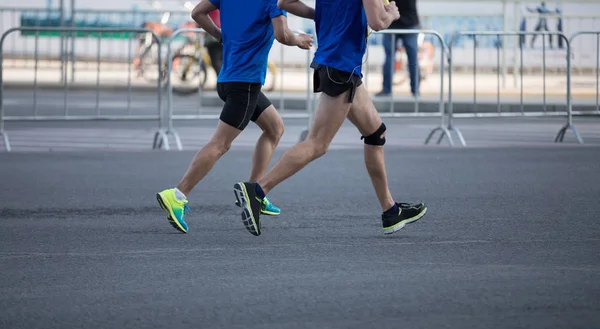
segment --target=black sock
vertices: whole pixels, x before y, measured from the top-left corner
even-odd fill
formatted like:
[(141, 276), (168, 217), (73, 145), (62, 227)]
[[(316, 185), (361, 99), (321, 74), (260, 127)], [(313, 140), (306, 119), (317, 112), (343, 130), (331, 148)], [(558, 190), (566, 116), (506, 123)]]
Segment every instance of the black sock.
[(394, 206), (383, 213), (386, 216), (394, 216), (398, 215), (399, 211), (397, 204), (394, 204)]
[(258, 197), (262, 199), (265, 198), (265, 194), (261, 186), (257, 183), (256, 184), (255, 192), (256, 192)]

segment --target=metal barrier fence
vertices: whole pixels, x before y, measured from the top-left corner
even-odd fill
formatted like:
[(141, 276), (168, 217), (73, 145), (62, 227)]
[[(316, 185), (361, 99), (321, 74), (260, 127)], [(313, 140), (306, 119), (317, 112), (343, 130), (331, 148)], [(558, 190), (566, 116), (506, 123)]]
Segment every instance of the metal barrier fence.
[[(11, 120), (113, 120), (137, 119), (142, 120), (158, 120), (159, 127), (154, 137), (153, 148), (170, 149), (169, 136), (173, 136), (178, 150), (182, 149), (182, 143), (173, 125), (173, 120), (202, 119), (216, 119), (220, 115), (203, 113), (200, 108), (196, 114), (175, 113), (173, 103), (173, 86), (172, 82), (173, 58), (172, 45), (177, 36), (186, 33), (202, 33), (202, 29), (179, 29), (168, 39), (166, 63), (161, 59), (160, 39), (148, 29), (78, 28), (31, 28), (11, 28), (0, 37), (0, 68), (3, 60), (2, 52), (6, 37), (10, 34), (19, 31), (26, 31), (35, 35), (33, 90), (33, 115), (6, 115), (3, 76), (4, 70), (0, 69), (0, 131), (6, 150), (10, 152), (10, 143), (4, 127), (4, 121)], [(73, 115), (69, 110), (69, 83), (67, 79), (61, 80), (64, 104), (64, 112), (58, 115), (40, 115), (37, 110), (38, 76), (38, 65), (39, 35), (43, 32), (68, 33), (89, 33), (93, 39), (93, 33), (150, 33), (159, 47), (158, 56), (156, 91), (157, 114), (133, 114), (131, 110), (131, 82), (127, 84), (128, 94), (126, 114), (111, 115), (102, 112), (99, 94), (101, 64), (100, 55), (100, 36), (97, 36), (98, 50), (96, 57), (96, 66), (94, 115)], [(439, 68), (440, 78), (438, 112), (420, 112), (417, 101), (414, 112), (395, 112), (393, 92), (390, 98), (390, 112), (380, 111), (381, 117), (409, 117), (440, 116), (441, 124), (430, 131), (425, 140), (426, 145), (440, 131), (437, 145), (446, 137), (450, 146), (455, 145), (452, 133), (456, 134), (462, 146), (466, 145), (463, 135), (453, 122), (453, 117), (550, 116), (567, 116), (567, 122), (558, 132), (554, 142), (562, 142), (567, 130), (571, 130), (579, 143), (584, 143), (571, 118), (575, 113), (572, 108), (571, 75), (571, 55), (566, 56), (566, 95), (565, 110), (557, 111), (548, 111), (546, 101), (546, 61), (545, 38), (542, 52), (543, 96), (543, 111), (539, 112), (524, 111), (524, 95), (523, 70), (520, 71), (520, 112), (503, 112), (500, 95), (500, 47), (496, 48), (497, 56), (497, 92), (495, 113), (483, 113), (478, 110), (477, 87), (477, 54), (476, 41), (473, 56), (474, 61), (473, 80), (473, 104), (474, 110), (470, 113), (454, 114), (453, 81), (453, 66), (452, 47), (461, 36), (471, 36), (474, 41), (485, 36), (500, 38), (510, 36), (539, 35), (543, 36), (556, 35), (565, 41), (567, 54), (572, 54), (571, 41), (582, 34), (595, 34), (597, 39), (596, 50), (596, 114), (600, 114), (600, 109), (598, 100), (600, 48), (600, 31), (583, 31), (574, 33), (569, 40), (562, 33), (542, 32), (522, 32), (480, 31), (463, 32), (454, 36), (448, 45), (437, 31), (429, 30), (384, 30), (372, 34), (425, 34), (435, 37), (441, 45)], [(305, 111), (297, 113), (282, 113), (283, 118), (308, 118), (308, 128), (301, 133), (300, 140), (304, 140), (308, 133), (314, 114), (316, 96), (311, 89), (312, 68), (310, 70), (311, 51), (306, 51), (306, 90)], [(445, 57), (448, 61), (448, 99), (447, 108), (444, 99), (444, 87)], [(166, 78), (166, 111), (162, 104), (162, 94), (163, 78)], [(280, 89), (280, 110), (284, 109), (283, 88)], [(201, 109), (203, 96), (203, 90), (199, 88), (198, 93)], [(523, 48), (520, 49), (521, 69), (523, 66)]]
[[(2, 135), (6, 151), (11, 151), (9, 139), (4, 127), (4, 122), (8, 120), (23, 121), (71, 120), (124, 120), (128, 119), (141, 120), (157, 120), (159, 126), (154, 138), (154, 148), (160, 147), (162, 141), (167, 139), (167, 133), (163, 128), (164, 119), (162, 113), (161, 71), (159, 65), (157, 88), (156, 86), (157, 108), (156, 114), (140, 114), (136, 115), (132, 114), (130, 104), (131, 106), (130, 92), (128, 93), (127, 108), (127, 113), (114, 115), (106, 114), (102, 113), (100, 107), (100, 94), (99, 90), (101, 65), (100, 64), (100, 52), (98, 52), (97, 59), (95, 98), (94, 114), (73, 114), (69, 112), (69, 103), (68, 98), (69, 84), (66, 79), (62, 79), (63, 87), (63, 92), (64, 110), (61, 114), (47, 115), (40, 115), (38, 112), (38, 101), (37, 97), (38, 89), (38, 51), (39, 35), (44, 32), (63, 33), (67, 35), (71, 33), (84, 33), (95, 34), (98, 41), (98, 49), (100, 49), (100, 35), (103, 33), (150, 33), (155, 40), (160, 44), (160, 40), (150, 30), (137, 28), (128, 29), (112, 28), (55, 28), (17, 27), (5, 31), (0, 38), (0, 134)], [(19, 32), (29, 32), (35, 34), (35, 49), (33, 85), (33, 115), (16, 115), (6, 116), (4, 100), (5, 99), (3, 78), (4, 72), (3, 65), (3, 47), (6, 37), (12, 33)], [(160, 51), (158, 57), (160, 63)], [(130, 82), (127, 86), (131, 87)], [(168, 142), (166, 146), (168, 149)]]
[(569, 44), (573, 44), (574, 40), (578, 37), (584, 35), (596, 35), (596, 48), (595, 57), (596, 61), (595, 72), (595, 109), (598, 114), (600, 114), (600, 102), (599, 98), (600, 88), (600, 31), (579, 31), (571, 35), (569, 39)]
[[(439, 108), (439, 113), (437, 113), (440, 117), (441, 122), (439, 126), (431, 130), (424, 143), (429, 145), (429, 142), (436, 132), (441, 132), (436, 144), (440, 144), (444, 137), (446, 137), (450, 146), (454, 145), (453, 139), (448, 129), (446, 128), (445, 119), (444, 92), (445, 94), (444, 82), (445, 62), (445, 58), (447, 55), (448, 48), (442, 36), (437, 31), (429, 30), (397, 30), (391, 29), (389, 30), (374, 32), (381, 34), (390, 34), (394, 35), (419, 33), (433, 36), (437, 38), (441, 47), (440, 58), (440, 65), (439, 69), (440, 73), (440, 83)], [(394, 113), (394, 93), (391, 93), (390, 101), (391, 109), (391, 113), (387, 114), (382, 113), (382, 116), (389, 116), (396, 117), (409, 115), (402, 113)], [(415, 103), (415, 114), (421, 113), (419, 111), (418, 98)], [(396, 48), (394, 42), (392, 49)], [(394, 69), (392, 65), (392, 73)]]
[[(467, 36), (473, 37), (474, 41), (473, 56), (474, 61), (473, 78), (474, 83), (473, 94), (473, 104), (474, 110), (470, 113), (462, 113), (460, 117), (489, 117), (512, 116), (560, 116), (565, 115), (567, 118), (567, 122), (559, 131), (554, 142), (562, 142), (567, 130), (571, 130), (580, 144), (584, 142), (572, 121), (571, 72), (571, 51), (569, 39), (561, 33), (555, 32), (512, 32), (490, 31), (471, 31), (469, 32), (461, 32), (454, 35), (449, 44), (448, 60), (449, 64), (448, 122), (447, 129), (452, 132), (456, 133), (463, 146), (466, 146), (466, 142), (460, 130), (453, 124), (454, 112), (454, 103), (452, 89), (453, 84), (452, 81), (453, 63), (452, 51), (453, 45), (460, 37)], [(497, 111), (494, 113), (482, 113), (477, 111), (478, 107), (477, 98), (477, 69), (476, 61), (477, 57), (476, 46), (476, 38), (486, 36), (496, 36), (499, 42), (501, 36), (525, 36), (528, 35), (537, 35), (543, 37), (544, 42), (542, 58), (543, 88), (543, 112), (525, 112), (523, 99), (524, 95), (523, 70), (523, 47), (519, 47), (520, 73), (519, 112), (502, 112), (502, 105), (500, 99), (500, 48), (497, 48), (497, 92), (496, 105)], [(564, 111), (548, 112), (546, 98), (546, 56), (545, 37), (552, 35), (556, 36), (564, 41), (566, 45), (566, 99)]]

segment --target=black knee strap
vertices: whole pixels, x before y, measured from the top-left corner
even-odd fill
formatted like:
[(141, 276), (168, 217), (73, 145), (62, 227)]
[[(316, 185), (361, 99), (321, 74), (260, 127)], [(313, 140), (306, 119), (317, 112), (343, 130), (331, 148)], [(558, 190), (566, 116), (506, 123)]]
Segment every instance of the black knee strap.
[(377, 131), (370, 135), (365, 137), (366, 136), (361, 136), (361, 139), (364, 139), (364, 143), (368, 145), (382, 146), (384, 145), (386, 141), (385, 137), (382, 137), (382, 136), (386, 130), (386, 125), (382, 122), (381, 126), (379, 127)]

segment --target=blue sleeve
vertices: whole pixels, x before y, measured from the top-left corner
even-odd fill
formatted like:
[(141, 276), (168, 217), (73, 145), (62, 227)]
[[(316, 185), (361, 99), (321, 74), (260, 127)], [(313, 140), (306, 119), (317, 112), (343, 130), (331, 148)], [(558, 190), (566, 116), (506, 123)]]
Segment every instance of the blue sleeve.
[(287, 13), (283, 10), (278, 7), (277, 4), (277, 0), (268, 0), (269, 5), (268, 9), (269, 13), (269, 17), (272, 19), (274, 18), (282, 15), (287, 17)]
[(210, 3), (218, 9), (220, 8), (220, 0), (209, 0)]

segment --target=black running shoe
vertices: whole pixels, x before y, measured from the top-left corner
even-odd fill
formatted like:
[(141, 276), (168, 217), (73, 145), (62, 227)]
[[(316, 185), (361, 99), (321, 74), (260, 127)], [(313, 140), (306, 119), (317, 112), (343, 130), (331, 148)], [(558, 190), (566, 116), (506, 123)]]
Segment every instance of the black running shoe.
[(260, 214), (263, 202), (256, 193), (256, 183), (242, 182), (234, 183), (234, 191), (237, 202), (242, 206), (242, 220), (244, 225), (251, 234), (258, 236), (261, 234)]
[(405, 203), (396, 203), (399, 209), (399, 213), (397, 215), (391, 216), (382, 215), (382, 223), (384, 231), (384, 234), (391, 234), (403, 228), (407, 224), (415, 222), (424, 216), (427, 211), (427, 208), (424, 203), (411, 204)]

